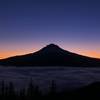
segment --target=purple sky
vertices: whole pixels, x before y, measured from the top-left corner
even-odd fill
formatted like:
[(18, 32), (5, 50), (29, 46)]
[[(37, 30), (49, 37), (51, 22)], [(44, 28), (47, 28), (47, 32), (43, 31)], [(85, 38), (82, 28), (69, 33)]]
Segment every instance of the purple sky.
[(100, 59), (100, 1), (98, 0), (0, 0), (0, 58), (2, 58), (10, 56), (19, 54), (23, 54), (31, 52), (34, 52), (39, 49), (48, 44), (53, 43), (57, 44), (63, 48), (67, 50), (75, 52), (81, 54), (94, 57), (99, 57)]

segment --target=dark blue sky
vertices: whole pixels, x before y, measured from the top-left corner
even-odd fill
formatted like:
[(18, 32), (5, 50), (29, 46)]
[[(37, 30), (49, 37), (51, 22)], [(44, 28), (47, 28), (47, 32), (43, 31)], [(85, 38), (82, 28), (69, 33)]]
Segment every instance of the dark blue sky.
[[(1, 57), (5, 56), (5, 57), (15, 53), (18, 54), (29, 52), (37, 50), (43, 46), (50, 43), (54, 43), (59, 45), (65, 49), (68, 50), (78, 53), (84, 54), (89, 56), (100, 57), (100, 45), (99, 47), (100, 41), (100, 1), (98, 0), (0, 0), (0, 41)], [(5, 55), (2, 54), (4, 53)]]

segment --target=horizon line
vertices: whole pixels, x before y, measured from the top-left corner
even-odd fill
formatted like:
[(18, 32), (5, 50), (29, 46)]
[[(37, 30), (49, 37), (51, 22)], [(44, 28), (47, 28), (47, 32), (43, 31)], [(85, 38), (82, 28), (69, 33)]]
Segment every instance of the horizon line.
[[(47, 45), (41, 48), (36, 50), (36, 51), (33, 52), (30, 51), (30, 52), (24, 52), (24, 53), (16, 53), (16, 54), (13, 54), (8, 56), (5, 56), (5, 57), (0, 57), (0, 60), (2, 60), (2, 59), (7, 59), (7, 58), (16, 57), (16, 56), (23, 56), (23, 55), (31, 54), (40, 51), (41, 49), (47, 46), (49, 46)], [(68, 50), (60, 47), (61, 47), (55, 44), (53, 44), (57, 46), (66, 51), (80, 55), (81, 56), (89, 57), (89, 58), (96, 58), (96, 59), (100, 59), (100, 57), (96, 57), (91, 55), (91, 56), (87, 54), (82, 54), (82, 53), (75, 52), (71, 50)], [(52, 45), (53, 43), (51, 43)], [(49, 45), (50, 45), (50, 44)]]

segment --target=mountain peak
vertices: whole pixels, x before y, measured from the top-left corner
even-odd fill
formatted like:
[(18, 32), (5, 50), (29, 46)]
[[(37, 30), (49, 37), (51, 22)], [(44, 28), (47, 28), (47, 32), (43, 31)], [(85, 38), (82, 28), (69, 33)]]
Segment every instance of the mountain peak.
[(39, 51), (46, 52), (58, 52), (63, 50), (57, 45), (55, 44), (50, 44), (46, 46)]
[(47, 45), (46, 48), (59, 48), (59, 46), (55, 44), (52, 43), (52, 44)]

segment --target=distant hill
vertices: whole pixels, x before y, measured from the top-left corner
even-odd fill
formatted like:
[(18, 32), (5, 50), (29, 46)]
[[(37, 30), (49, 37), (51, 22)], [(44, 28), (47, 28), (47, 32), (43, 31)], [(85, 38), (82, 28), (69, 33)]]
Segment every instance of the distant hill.
[(77, 66), (82, 67), (100, 67), (100, 59), (92, 58), (84, 56), (77, 54), (64, 50), (58, 46), (54, 44), (49, 44), (51, 45), (48, 45), (45, 47), (34, 53), (32, 53), (20, 56), (8, 57), (10, 58), (0, 60), (0, 65), (7, 66), (66, 66), (79, 67)]

